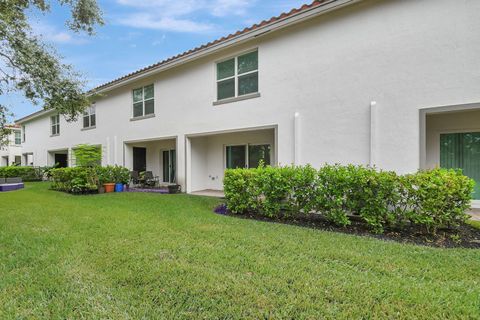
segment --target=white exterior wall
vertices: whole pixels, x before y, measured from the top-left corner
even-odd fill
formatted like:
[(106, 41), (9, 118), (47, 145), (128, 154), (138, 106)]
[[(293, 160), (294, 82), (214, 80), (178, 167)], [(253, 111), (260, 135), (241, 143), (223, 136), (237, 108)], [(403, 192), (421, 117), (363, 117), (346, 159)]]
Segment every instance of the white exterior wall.
[(21, 156), (22, 152), (22, 146), (20, 145), (16, 145), (15, 142), (15, 131), (21, 131), (18, 129), (9, 128), (13, 131), (12, 132), (8, 137), (8, 144), (4, 146), (0, 147), (0, 166), (6, 166), (11, 165), (16, 162), (15, 161), (15, 157)]
[[(124, 141), (172, 137), (177, 138), (177, 181), (183, 185), (186, 177), (185, 168), (189, 168), (192, 183), (203, 175), (194, 166), (203, 166), (203, 161), (192, 163), (186, 162), (185, 150), (191, 150), (192, 157), (202, 154), (185, 137), (193, 134), (277, 125), (276, 147), (277, 163), (290, 165), (294, 160), (294, 113), (299, 112), (300, 116), (297, 130), (302, 140), (297, 155), (301, 162), (319, 166), (325, 163), (345, 163), (368, 164), (370, 160), (370, 145), (374, 145), (375, 163), (380, 168), (396, 170), (400, 173), (415, 171), (420, 165), (420, 124), (419, 112), (422, 108), (480, 102), (480, 37), (478, 33), (480, 29), (480, 1), (424, 0), (385, 0), (362, 2), (280, 31), (271, 33), (234, 47), (109, 92), (96, 103), (97, 128), (81, 132), (81, 122), (67, 125), (61, 119), (61, 134), (57, 137), (49, 137), (49, 116), (25, 123), (27, 136), (23, 152), (34, 152), (35, 165), (46, 165), (47, 150), (71, 147), (80, 143), (100, 144), (105, 148), (103, 164), (124, 163)], [(216, 96), (215, 61), (255, 48), (259, 50), (259, 91), (262, 97), (216, 106), (211, 105)], [(132, 88), (155, 83), (155, 118), (132, 121)], [(370, 102), (377, 101), (375, 143), (371, 144)], [(210, 187), (206, 181), (195, 187)], [(125, 158), (131, 157), (126, 150)]]

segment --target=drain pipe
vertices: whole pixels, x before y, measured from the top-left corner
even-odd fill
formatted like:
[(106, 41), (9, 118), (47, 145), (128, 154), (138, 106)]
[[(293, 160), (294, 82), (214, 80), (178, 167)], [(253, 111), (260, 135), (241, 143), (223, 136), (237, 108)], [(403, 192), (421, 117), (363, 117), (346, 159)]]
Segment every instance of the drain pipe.
[(369, 162), (370, 166), (374, 166), (377, 162), (377, 152), (376, 154), (377, 148), (377, 125), (378, 119), (377, 111), (378, 107), (376, 101), (371, 101), (370, 104), (370, 160)]
[(295, 165), (299, 165), (301, 164), (300, 151), (301, 151), (300, 146), (300, 114), (299, 112), (295, 112), (294, 117), (294, 163)]

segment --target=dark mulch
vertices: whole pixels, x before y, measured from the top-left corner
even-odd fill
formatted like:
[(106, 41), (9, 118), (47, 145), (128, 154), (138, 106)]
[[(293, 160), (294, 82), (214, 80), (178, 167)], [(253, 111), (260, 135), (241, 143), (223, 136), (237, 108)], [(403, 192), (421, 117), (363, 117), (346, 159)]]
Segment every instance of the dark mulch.
[(346, 227), (339, 227), (327, 221), (321, 216), (317, 214), (310, 214), (294, 220), (284, 218), (274, 219), (254, 214), (238, 215), (227, 211), (225, 212), (216, 212), (237, 218), (248, 219), (286, 224), (328, 231), (371, 237), (378, 239), (426, 246), (446, 248), (480, 248), (480, 229), (474, 227), (470, 225), (466, 224), (454, 229), (438, 229), (436, 236), (426, 234), (425, 230), (418, 227), (407, 225), (405, 228), (399, 229), (394, 228), (385, 230), (384, 234), (373, 234), (363, 222), (352, 220), (352, 224)]

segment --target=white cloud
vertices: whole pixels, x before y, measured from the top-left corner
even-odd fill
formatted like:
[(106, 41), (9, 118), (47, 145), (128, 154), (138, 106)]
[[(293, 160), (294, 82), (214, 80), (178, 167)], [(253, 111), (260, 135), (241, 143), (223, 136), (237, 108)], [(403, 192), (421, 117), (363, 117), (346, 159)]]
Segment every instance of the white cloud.
[(167, 17), (159, 17), (155, 14), (144, 12), (138, 12), (140, 13), (135, 13), (121, 17), (116, 21), (120, 24), (136, 28), (150, 29), (170, 31), (198, 33), (209, 31), (213, 29), (213, 25), (205, 23), (200, 23), (186, 19), (179, 19)]
[(117, 16), (115, 20), (120, 24), (136, 28), (152, 29), (170, 31), (194, 33), (202, 33), (214, 30), (216, 26), (211, 23), (198, 20), (194, 15), (200, 15), (214, 17), (224, 17), (230, 15), (246, 15), (248, 8), (257, 0), (185, 0), (181, 1), (165, 0), (117, 0), (118, 4), (129, 7), (134, 12), (121, 16)]
[(41, 21), (33, 21), (31, 25), (32, 25), (32, 30), (34, 34), (46, 41), (54, 43), (69, 44), (82, 44), (88, 42), (85, 38), (77, 34), (73, 34), (65, 31), (59, 30), (55, 27), (45, 22)]

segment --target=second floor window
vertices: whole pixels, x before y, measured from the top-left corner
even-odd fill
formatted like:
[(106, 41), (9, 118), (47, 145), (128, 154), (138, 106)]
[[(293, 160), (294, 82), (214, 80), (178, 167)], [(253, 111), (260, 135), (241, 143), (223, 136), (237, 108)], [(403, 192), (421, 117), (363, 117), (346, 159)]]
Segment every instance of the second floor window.
[(56, 116), (51, 116), (51, 135), (59, 135), (60, 133), (60, 116), (58, 115), (54, 115)]
[(154, 85), (152, 84), (147, 86), (133, 90), (133, 117), (140, 117), (149, 115), (154, 114)]
[(83, 128), (91, 128), (96, 126), (96, 110), (95, 105), (92, 105), (92, 106), (88, 108), (84, 111), (83, 118)]
[(248, 53), (217, 63), (217, 100), (238, 97), (248, 94), (258, 92), (258, 51), (255, 51)]
[(26, 140), (26, 127), (24, 126), (22, 126), (22, 142), (25, 142)]
[(15, 143), (16, 145), (20, 145), (21, 143), (21, 131), (16, 130), (15, 133)]

